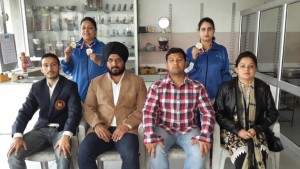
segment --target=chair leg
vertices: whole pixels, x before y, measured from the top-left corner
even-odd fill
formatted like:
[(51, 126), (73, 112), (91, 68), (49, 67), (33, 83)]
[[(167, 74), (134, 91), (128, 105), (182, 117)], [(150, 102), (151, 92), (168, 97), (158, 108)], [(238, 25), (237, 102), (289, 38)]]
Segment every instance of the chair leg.
[(41, 168), (44, 169), (49, 169), (48, 164), (48, 162), (41, 162)]
[(104, 165), (103, 161), (102, 161), (98, 159), (97, 158), (98, 169), (104, 169)]
[(279, 167), (280, 155), (280, 153), (276, 152), (270, 152), (269, 155), (270, 160), (271, 158), (272, 169), (279, 169), (280, 165)]

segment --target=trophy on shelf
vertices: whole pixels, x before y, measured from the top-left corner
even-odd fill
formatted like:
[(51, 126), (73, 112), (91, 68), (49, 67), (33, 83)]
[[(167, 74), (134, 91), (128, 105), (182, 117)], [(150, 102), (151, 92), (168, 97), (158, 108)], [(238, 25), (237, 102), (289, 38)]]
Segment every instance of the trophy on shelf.
[(34, 48), (35, 56), (38, 57), (42, 57), (44, 55), (44, 51), (41, 45), (41, 40), (36, 38), (34, 40), (33, 38)]
[(169, 48), (168, 43), (168, 39), (164, 37), (160, 37), (158, 41), (159, 43), (159, 47), (160, 51), (167, 51)]

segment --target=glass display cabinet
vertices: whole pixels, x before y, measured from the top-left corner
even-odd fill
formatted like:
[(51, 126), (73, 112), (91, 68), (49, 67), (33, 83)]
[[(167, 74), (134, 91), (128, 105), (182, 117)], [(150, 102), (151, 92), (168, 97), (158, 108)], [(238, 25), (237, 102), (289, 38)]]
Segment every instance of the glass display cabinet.
[(45, 53), (51, 52), (56, 54), (62, 58), (64, 54), (63, 51), (73, 41), (77, 41), (81, 38), (80, 31), (80, 20), (86, 16), (94, 18), (97, 24), (97, 38), (105, 43), (112, 41), (118, 41), (124, 43), (128, 48), (130, 56), (127, 63), (126, 68), (131, 70), (132, 72), (137, 73), (138, 57), (138, 53), (136, 48), (137, 44), (137, 0), (64, 0), (66, 1), (53, 0), (49, 1), (45, 0), (25, 0), (21, 2), (23, 11), (22, 12), (24, 16), (23, 19), (26, 26), (24, 26), (26, 51), (29, 53), (33, 60), (40, 57)]

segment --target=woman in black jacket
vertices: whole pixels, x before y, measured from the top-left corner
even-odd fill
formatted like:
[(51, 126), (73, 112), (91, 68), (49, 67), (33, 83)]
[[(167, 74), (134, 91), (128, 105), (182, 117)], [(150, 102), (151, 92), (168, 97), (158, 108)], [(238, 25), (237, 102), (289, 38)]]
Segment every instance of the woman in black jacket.
[(222, 85), (219, 89), (214, 106), (216, 113), (216, 117), (221, 129), (221, 141), (228, 150), (231, 155), (231, 160), (234, 164), (236, 169), (265, 169), (266, 165), (267, 151), (268, 153), (267, 143), (264, 131), (269, 130), (269, 128), (277, 119), (279, 114), (277, 110), (268, 84), (254, 77), (257, 67), (257, 61), (256, 56), (252, 53), (247, 51), (240, 54), (237, 59), (235, 66), (236, 66), (235, 70), (238, 76), (234, 79)]

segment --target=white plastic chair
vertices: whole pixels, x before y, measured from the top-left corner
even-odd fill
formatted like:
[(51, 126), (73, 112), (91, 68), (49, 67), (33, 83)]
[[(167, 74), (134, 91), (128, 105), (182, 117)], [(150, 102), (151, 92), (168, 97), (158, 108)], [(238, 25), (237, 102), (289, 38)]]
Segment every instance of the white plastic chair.
[[(55, 154), (52, 147), (49, 146), (49, 147), (42, 151), (36, 153), (27, 157), (26, 156), (26, 160), (30, 161), (39, 162), (41, 163), (41, 168), (44, 169), (49, 169), (48, 162), (51, 161), (55, 161)], [(72, 148), (71, 153), (72, 157), (71, 168), (74, 169), (78, 169), (77, 155), (78, 145), (78, 140), (76, 136), (75, 136), (71, 138), (72, 144)]]
[[(214, 132), (213, 137), (214, 135), (213, 148), (212, 169), (223, 169), (225, 164), (225, 161), (227, 157), (230, 157), (227, 149), (222, 145), (221, 146), (220, 137), (220, 128), (219, 124), (216, 123), (214, 128)], [(279, 169), (280, 152), (274, 152), (270, 151), (269, 154), (269, 158), (271, 158), (272, 162), (272, 169)], [(274, 122), (276, 123), (269, 128), (274, 132), (275, 136), (280, 137), (280, 125), (278, 122)]]
[(48, 164), (49, 161), (55, 161), (55, 155), (52, 147), (48, 147), (48, 148), (40, 152), (38, 152), (32, 155), (27, 157), (26, 160), (31, 161), (40, 162), (41, 164), (41, 168), (44, 169), (49, 169)]
[[(104, 166), (103, 161), (122, 161), (122, 160), (119, 153), (115, 150), (111, 150), (104, 153), (103, 153), (97, 157), (98, 169), (104, 169)], [(143, 129), (142, 125), (140, 125), (138, 129), (139, 146), (140, 160), (140, 169), (144, 169), (146, 168), (145, 159), (145, 147), (143, 143), (144, 136)], [(86, 133), (89, 127), (87, 123), (83, 118), (80, 123), (79, 128), (78, 136), (79, 144), (81, 143), (86, 135)]]

